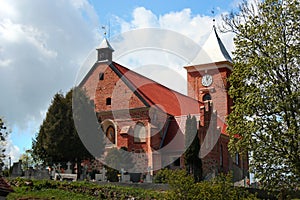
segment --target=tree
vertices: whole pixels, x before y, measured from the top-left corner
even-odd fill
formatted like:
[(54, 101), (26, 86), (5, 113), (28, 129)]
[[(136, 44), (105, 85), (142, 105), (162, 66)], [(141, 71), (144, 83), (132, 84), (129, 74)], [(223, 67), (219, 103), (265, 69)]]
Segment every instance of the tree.
[(193, 174), (195, 182), (199, 182), (202, 178), (202, 162), (200, 158), (199, 159), (200, 143), (197, 128), (197, 122), (195, 116), (191, 117), (192, 116), (187, 116), (186, 124), (185, 139), (185, 144), (186, 150), (184, 154), (186, 171), (190, 174)]
[(225, 30), (236, 33), (234, 40), (236, 47), (233, 62), (233, 71), (229, 79), (230, 85), (229, 93), (234, 101), (233, 110), (228, 118), (228, 126), (227, 130), (230, 135), (230, 152), (251, 152), (251, 167), (256, 176), (262, 184), (270, 189), (299, 189), (300, 177), (300, 100), (300, 89), (299, 85), (300, 79), (300, 50), (299, 46), (300, 38), (300, 0), (267, 0), (253, 4), (244, 2), (237, 13), (232, 13), (223, 17)]
[(43, 164), (42, 160), (38, 159), (38, 158), (33, 156), (33, 152), (32, 149), (29, 149), (27, 150), (21, 155), (19, 160), (23, 161), (22, 162), (22, 167), (23, 171), (27, 170), (31, 167), (32, 167)]
[(7, 128), (4, 123), (3, 119), (0, 116), (0, 172), (3, 166), (4, 166), (4, 162), (3, 159), (7, 156), (5, 155), (6, 147), (5, 149), (6, 143), (6, 142), (8, 134)]
[[(54, 97), (50, 106), (47, 112), (46, 117), (43, 122), (41, 126), (38, 134), (33, 142), (33, 153), (36, 158), (39, 158), (46, 162), (44, 164), (52, 164), (55, 162), (65, 162), (69, 161), (73, 162), (77, 161), (78, 165), (82, 159), (88, 159), (93, 157), (83, 144), (75, 126), (73, 119), (72, 100), (72, 96), (73, 90), (71, 90), (64, 96), (63, 94), (57, 93)], [(81, 99), (85, 104), (90, 105), (90, 102), (83, 91), (80, 91)], [(95, 116), (92, 106), (88, 106), (90, 107), (85, 107), (86, 112), (92, 112)]]

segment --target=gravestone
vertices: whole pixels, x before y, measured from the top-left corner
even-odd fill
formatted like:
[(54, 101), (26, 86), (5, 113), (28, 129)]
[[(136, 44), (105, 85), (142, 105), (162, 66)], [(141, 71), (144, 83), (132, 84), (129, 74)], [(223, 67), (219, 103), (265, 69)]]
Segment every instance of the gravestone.
[(68, 162), (67, 165), (67, 169), (65, 171), (66, 174), (72, 174), (72, 171), (70, 167), (71, 167), (71, 162)]
[(82, 173), (80, 179), (83, 180), (87, 179), (87, 174), (88, 166), (86, 165), (84, 165), (82, 169)]
[(14, 177), (18, 177), (22, 176), (23, 173), (21, 165), (22, 165), (22, 161), (20, 159), (19, 162), (17, 162), (13, 163), (12, 170), (12, 172), (11, 176)]
[(147, 169), (147, 173), (145, 181), (147, 183), (152, 183), (151, 169), (153, 169), (149, 166)]
[(105, 168), (104, 167), (100, 170), (100, 174), (95, 174), (95, 180), (98, 181), (103, 181), (101, 182), (107, 181), (106, 175), (106, 171), (107, 172)]

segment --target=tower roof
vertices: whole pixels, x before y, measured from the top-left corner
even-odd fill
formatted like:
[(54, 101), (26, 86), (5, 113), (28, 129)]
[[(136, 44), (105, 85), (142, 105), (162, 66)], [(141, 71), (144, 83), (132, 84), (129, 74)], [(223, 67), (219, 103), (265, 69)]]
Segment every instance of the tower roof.
[(215, 26), (213, 26), (213, 29), (198, 54), (195, 58), (191, 63), (190, 65), (199, 65), (204, 64), (221, 62), (226, 61), (232, 63), (232, 60), (229, 54), (221, 40), (216, 30)]
[(105, 48), (112, 50), (110, 51), (114, 51), (114, 50), (107, 39), (105, 37), (97, 49), (107, 49)]

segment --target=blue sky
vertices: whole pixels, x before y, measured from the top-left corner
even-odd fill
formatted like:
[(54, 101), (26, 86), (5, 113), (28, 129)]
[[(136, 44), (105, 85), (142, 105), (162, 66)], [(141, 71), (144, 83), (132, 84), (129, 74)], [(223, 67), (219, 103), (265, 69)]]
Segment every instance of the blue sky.
[[(212, 27), (212, 19), (216, 18), (217, 25), (221, 23), (220, 15), (236, 8), (238, 0), (212, 0), (208, 1), (200, 0), (168, 0), (164, 1), (158, 0), (111, 0), (107, 1), (89, 0), (47, 0), (43, 1), (33, 0), (16, 1), (0, 0), (0, 87), (1, 93), (0, 116), (4, 117), (11, 131), (8, 146), (8, 153), (14, 161), (18, 160), (20, 154), (31, 147), (32, 139), (38, 131), (53, 96), (59, 91), (66, 92), (73, 86), (77, 72), (88, 55), (103, 39), (103, 33), (101, 26), (110, 24), (111, 36), (139, 28), (152, 27), (163, 28), (179, 32), (198, 43), (202, 42), (204, 36), (208, 34)], [(233, 49), (232, 35), (220, 35), (228, 49)], [(210, 13), (214, 8), (215, 14)]]

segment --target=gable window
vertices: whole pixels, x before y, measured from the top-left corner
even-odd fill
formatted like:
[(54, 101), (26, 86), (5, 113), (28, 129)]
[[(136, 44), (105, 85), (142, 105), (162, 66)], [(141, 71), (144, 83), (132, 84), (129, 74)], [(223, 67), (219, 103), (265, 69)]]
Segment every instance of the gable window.
[(106, 105), (111, 105), (111, 98), (107, 98), (106, 101)]
[(100, 72), (102, 73), (99, 73), (99, 80), (104, 80), (104, 73)]
[(143, 123), (139, 122), (135, 125), (134, 132), (134, 142), (139, 143), (147, 142), (146, 141), (146, 129)]

